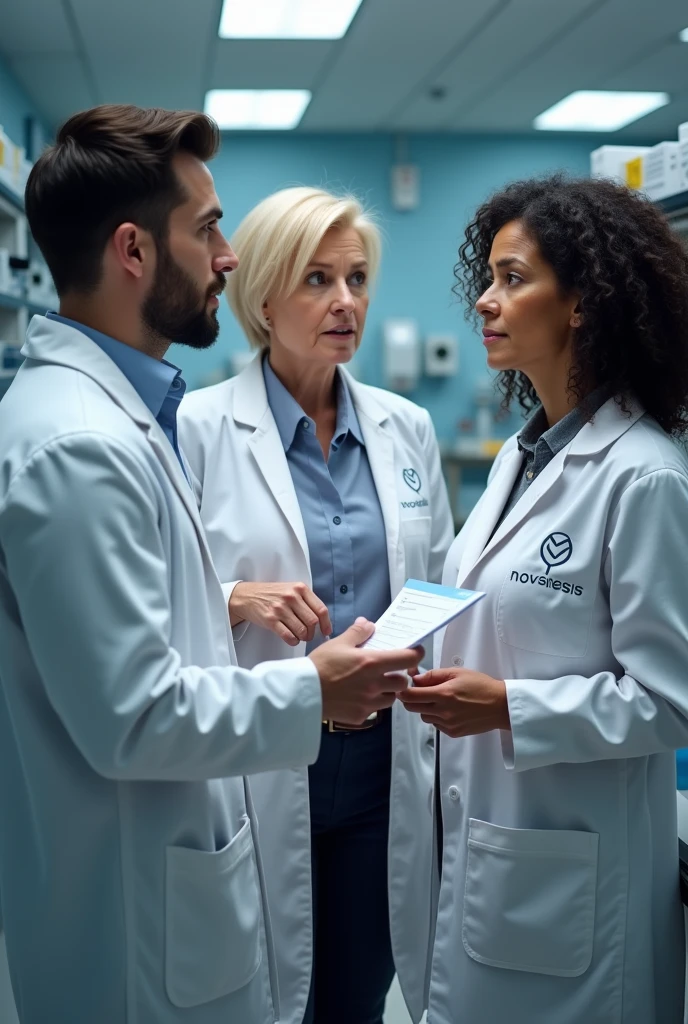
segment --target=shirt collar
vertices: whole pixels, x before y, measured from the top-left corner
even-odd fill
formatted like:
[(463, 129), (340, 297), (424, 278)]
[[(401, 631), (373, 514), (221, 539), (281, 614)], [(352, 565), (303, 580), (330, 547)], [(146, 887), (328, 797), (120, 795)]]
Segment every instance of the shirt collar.
[(581, 429), (600, 408), (609, 397), (606, 387), (600, 387), (590, 394), (557, 423), (548, 428), (546, 416), (542, 404), (536, 407), (526, 421), (517, 439), (520, 450), (532, 454), (540, 441), (545, 443), (554, 456), (571, 442)]
[[(294, 441), (297, 429), (304, 420), (308, 421), (315, 436), (315, 423), (303, 410), (274, 372), (266, 355), (263, 360), (263, 371), (268, 401), (285, 451), (289, 451)], [(342, 375), (337, 371), (336, 375), (337, 415), (334, 435), (332, 445), (336, 448), (343, 442), (349, 433), (361, 444), (364, 445), (361, 429), (347, 384)]]
[(140, 351), (101, 332), (53, 312), (47, 312), (47, 318), (79, 330), (97, 344), (111, 359), (133, 386), (153, 416), (157, 419), (168, 395), (180, 401), (186, 389), (180, 369), (165, 360), (158, 360)]

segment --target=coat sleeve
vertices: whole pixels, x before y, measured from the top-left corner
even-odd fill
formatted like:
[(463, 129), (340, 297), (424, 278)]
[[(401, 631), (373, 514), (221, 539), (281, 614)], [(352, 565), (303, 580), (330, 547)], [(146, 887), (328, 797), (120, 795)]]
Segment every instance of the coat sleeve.
[(686, 539), (688, 516), (688, 478), (673, 469), (660, 469), (637, 480), (624, 491), (610, 519), (604, 565), (604, 583), (608, 590), (612, 651), (621, 671), (601, 671), (589, 677), (571, 674), (548, 680), (521, 679), (506, 681), (512, 732), (501, 734), (506, 767), (521, 770), (559, 763), (574, 763), (616, 758), (631, 758), (688, 747), (688, 561)]
[(423, 409), (424, 414), (421, 430), (421, 438), (429, 484), (428, 491), (431, 503), (431, 540), (428, 567), (428, 582), (441, 583), (446, 555), (454, 538), (454, 526), (445, 482), (441, 466), (440, 454), (435, 431), (429, 413)]
[(168, 565), (160, 526), (167, 513), (164, 495), (139, 455), (110, 438), (84, 431), (56, 441), (36, 454), (10, 484), (7, 500), (0, 510), (0, 553), (17, 605), (17, 614), (48, 699), (78, 750), (97, 773), (112, 779), (190, 781), (305, 765), (317, 758), (321, 732), (321, 696), (317, 671), (309, 658), (264, 663), (251, 671), (228, 665), (185, 665), (172, 643), (171, 573), (176, 567)]

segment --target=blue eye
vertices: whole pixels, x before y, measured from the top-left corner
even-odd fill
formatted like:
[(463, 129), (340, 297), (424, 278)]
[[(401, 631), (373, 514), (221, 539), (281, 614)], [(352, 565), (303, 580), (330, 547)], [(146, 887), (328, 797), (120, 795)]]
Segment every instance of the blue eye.
[(356, 271), (352, 277), (352, 281), (355, 285), (362, 286), (367, 281), (366, 274), (362, 271)]
[(307, 284), (316, 285), (323, 284), (325, 279), (323, 272), (319, 271), (318, 272), (314, 272), (307, 277), (306, 282)]

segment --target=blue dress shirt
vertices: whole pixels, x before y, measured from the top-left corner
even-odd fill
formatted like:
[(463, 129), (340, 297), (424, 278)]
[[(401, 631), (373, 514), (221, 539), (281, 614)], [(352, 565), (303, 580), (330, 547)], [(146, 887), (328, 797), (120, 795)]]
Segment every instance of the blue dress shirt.
[(53, 312), (48, 312), (47, 318), (79, 330), (97, 344), (111, 359), (133, 386), (166, 435), (184, 469), (177, 441), (177, 410), (187, 387), (180, 369), (164, 360), (158, 360), (132, 347), (98, 331)]
[[(340, 372), (336, 376), (337, 400), (336, 426), (327, 462), (317, 437), (314, 421), (307, 416), (275, 374), (266, 357), (263, 367), (267, 396), (284, 448), (303, 519), (309, 551), (313, 591), (328, 607), (335, 637), (347, 629), (359, 615), (374, 622), (390, 604), (390, 585), (385, 525), (360, 426), (349, 391)], [(318, 631), (307, 647), (308, 653), (323, 641)]]

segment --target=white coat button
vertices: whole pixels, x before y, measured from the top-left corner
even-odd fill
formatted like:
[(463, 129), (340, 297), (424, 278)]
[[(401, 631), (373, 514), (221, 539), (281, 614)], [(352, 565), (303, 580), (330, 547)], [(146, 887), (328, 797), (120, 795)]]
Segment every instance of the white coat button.
[(454, 786), (450, 786), (447, 792), (448, 792), (449, 799), (455, 802), (459, 800), (460, 794), (458, 787)]
[(464, 664), (464, 660), (460, 656), (456, 655), (457, 656), (452, 657), (452, 665), (456, 667), (462, 667)]
[(526, 477), (529, 481), (533, 479), (534, 473), (531, 469), (526, 473)]
[(303, 429), (307, 430), (311, 427), (308, 420), (304, 420), (303, 419), (302, 424)]

